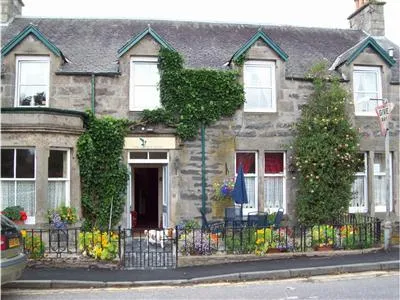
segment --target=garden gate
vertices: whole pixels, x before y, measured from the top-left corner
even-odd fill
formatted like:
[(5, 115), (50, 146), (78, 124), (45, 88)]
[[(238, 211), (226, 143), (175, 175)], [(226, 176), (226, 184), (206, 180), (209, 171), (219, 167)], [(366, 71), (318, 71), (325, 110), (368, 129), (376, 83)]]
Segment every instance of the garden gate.
[(175, 268), (177, 264), (177, 252), (176, 237), (175, 233), (171, 234), (168, 234), (167, 230), (153, 229), (146, 229), (135, 228), (131, 229), (123, 229), (122, 236), (123, 257), (122, 258), (123, 264), (126, 269), (156, 269)]

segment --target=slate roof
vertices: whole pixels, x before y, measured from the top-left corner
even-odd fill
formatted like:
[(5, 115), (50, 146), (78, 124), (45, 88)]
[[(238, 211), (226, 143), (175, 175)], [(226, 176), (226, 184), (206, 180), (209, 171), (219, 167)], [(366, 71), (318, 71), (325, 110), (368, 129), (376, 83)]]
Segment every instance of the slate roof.
[[(323, 59), (327, 59), (330, 64), (334, 63), (336, 58), (367, 37), (366, 33), (359, 30), (345, 29), (333, 29), (287, 26), (260, 25), (173, 21), (116, 19), (74, 19), (52, 18), (35, 18), (19, 17), (7, 26), (1, 28), (1, 41), (3, 46), (30, 24), (37, 26), (41, 33), (60, 49), (69, 62), (63, 65), (59, 72), (88, 73), (118, 73), (118, 50), (134, 36), (144, 31), (150, 23), (151, 28), (173, 47), (184, 56), (186, 66), (192, 68), (222, 68), (243, 45), (260, 29), (280, 47), (289, 57), (285, 64), (287, 77), (302, 78), (313, 64)], [(385, 38), (380, 38), (376, 41), (386, 49), (390, 46), (395, 48), (395, 58), (397, 62), (392, 68), (392, 82), (399, 82), (399, 47)]]

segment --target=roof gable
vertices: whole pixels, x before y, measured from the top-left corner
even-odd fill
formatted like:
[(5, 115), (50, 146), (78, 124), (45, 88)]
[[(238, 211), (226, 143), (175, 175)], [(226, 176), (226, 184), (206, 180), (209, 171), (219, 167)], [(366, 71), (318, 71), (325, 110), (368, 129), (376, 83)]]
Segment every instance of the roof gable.
[(237, 59), (251, 47), (256, 41), (260, 39), (264, 41), (268, 46), (274, 50), (283, 61), (287, 61), (288, 57), (288, 55), (271, 39), (261, 30), (259, 29), (256, 34), (252, 36), (250, 40), (249, 40), (237, 51), (235, 53), (232, 58), (232, 60), (236, 60)]
[(351, 63), (368, 47), (374, 50), (377, 54), (381, 56), (381, 57), (389, 66), (393, 66), (395, 64), (395, 60), (391, 57), (388, 54), (372, 37), (368, 37), (365, 41), (362, 42), (359, 46), (355, 48), (348, 58), (346, 64), (348, 65)]
[(65, 58), (63, 54), (60, 49), (41, 33), (34, 25), (31, 24), (26, 27), (20, 32), (4, 46), (1, 50), (1, 55), (4, 56), (8, 55), (11, 51), (13, 49), (29, 35), (32, 34), (47, 47), (50, 51), (56, 55), (62, 57), (65, 61)]
[(167, 42), (155, 31), (149, 26), (147, 26), (149, 27), (142, 32), (135, 36), (131, 39), (124, 45), (118, 50), (118, 57), (122, 56), (130, 49), (143, 39), (146, 35), (149, 35), (157, 42), (163, 47), (164, 47), (173, 51), (175, 51), (175, 49)]

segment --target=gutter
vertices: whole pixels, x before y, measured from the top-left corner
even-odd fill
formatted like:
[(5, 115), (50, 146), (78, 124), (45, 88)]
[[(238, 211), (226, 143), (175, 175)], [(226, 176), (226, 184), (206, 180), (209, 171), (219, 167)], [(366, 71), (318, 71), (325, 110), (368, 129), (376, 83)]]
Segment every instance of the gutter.
[(92, 73), (91, 76), (91, 110), (94, 115), (95, 113), (95, 73)]

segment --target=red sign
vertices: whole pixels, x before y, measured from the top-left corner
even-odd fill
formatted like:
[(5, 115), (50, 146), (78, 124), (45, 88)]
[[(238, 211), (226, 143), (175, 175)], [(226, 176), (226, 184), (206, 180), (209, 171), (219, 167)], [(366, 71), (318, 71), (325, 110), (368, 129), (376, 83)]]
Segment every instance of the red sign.
[(389, 119), (392, 111), (394, 107), (394, 104), (392, 103), (387, 102), (382, 105), (376, 107), (375, 110), (379, 120), (380, 130), (381, 128), (381, 134), (386, 137), (386, 133), (389, 125)]

